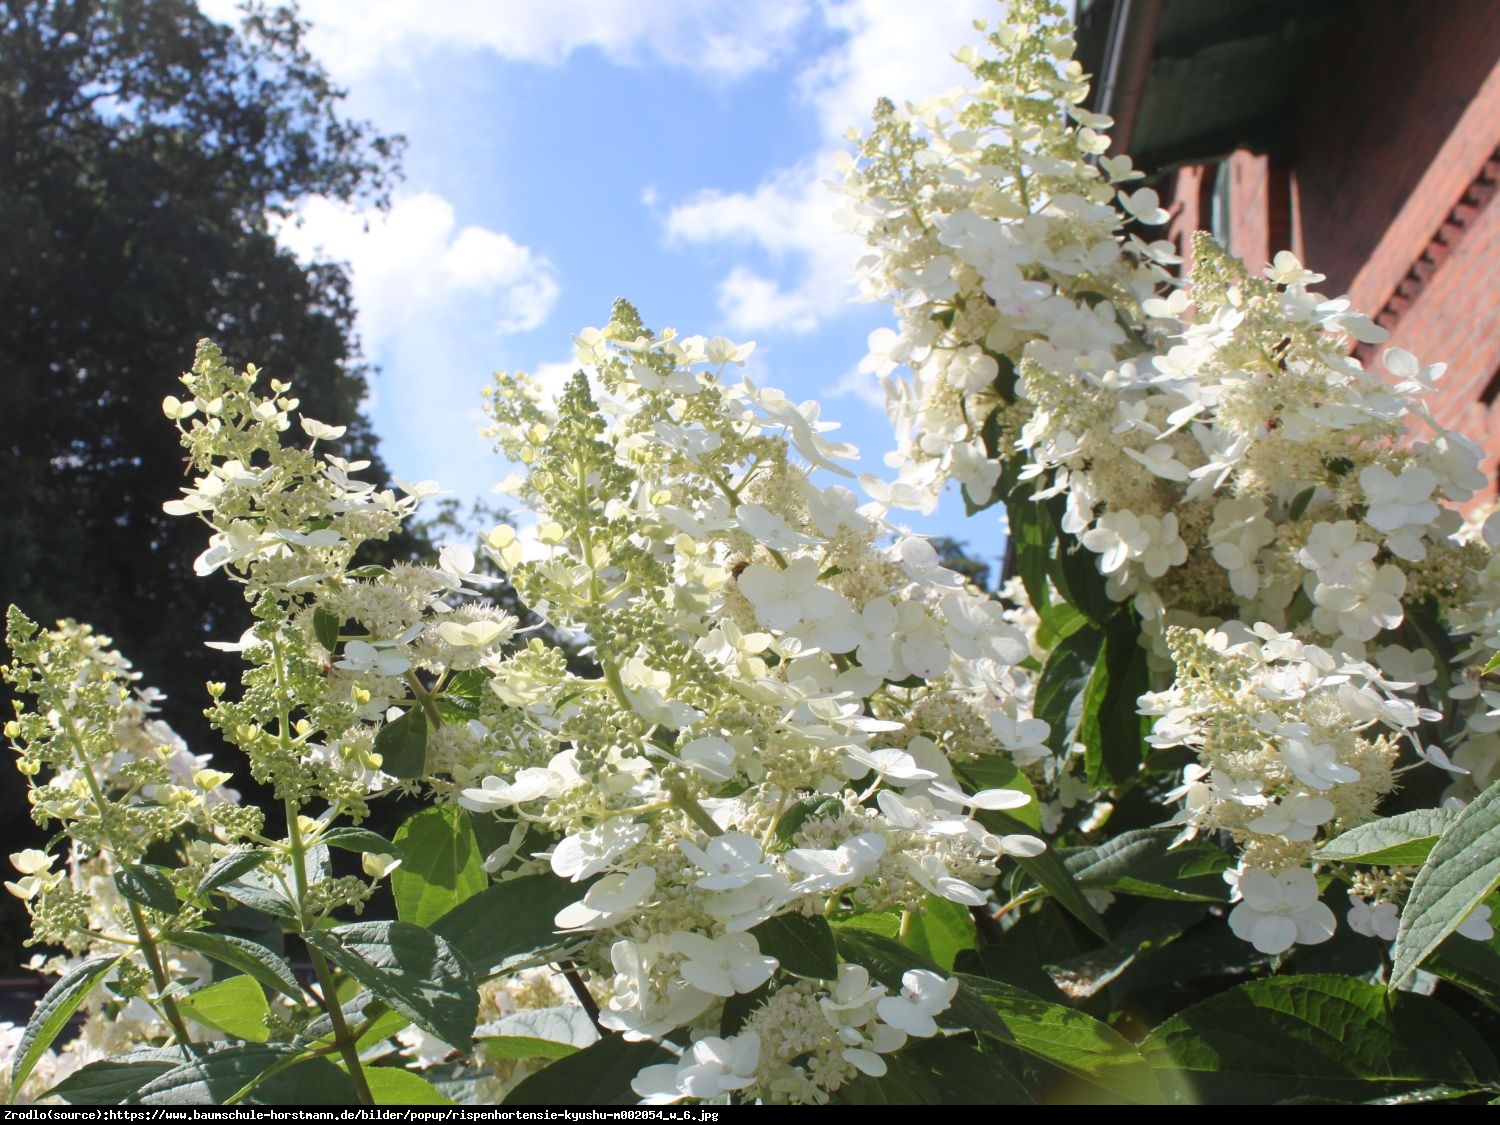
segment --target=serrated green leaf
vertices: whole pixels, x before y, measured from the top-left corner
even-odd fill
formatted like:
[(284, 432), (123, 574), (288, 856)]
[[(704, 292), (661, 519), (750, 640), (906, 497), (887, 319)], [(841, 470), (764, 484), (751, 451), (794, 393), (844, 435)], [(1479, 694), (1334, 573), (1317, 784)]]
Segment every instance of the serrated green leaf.
[(267, 857), (265, 853), (254, 849), (233, 852), (220, 858), (209, 867), (196, 888), (195, 895), (200, 898), (237, 879), (260, 865)]
[(181, 904), (169, 879), (159, 868), (145, 865), (128, 865), (114, 874), (114, 883), (123, 896), (133, 902), (164, 914), (175, 915), (179, 910)]
[(397, 719), (384, 725), (375, 737), (374, 750), (381, 758), (381, 769), (397, 779), (408, 780), (421, 777), (426, 771), (427, 722), (423, 709), (414, 706)]
[(527, 1036), (493, 1036), (478, 1040), (483, 1044), (487, 1055), (495, 1058), (518, 1059), (559, 1059), (578, 1053), (580, 1048), (567, 1043)]
[(973, 948), (975, 940), (975, 925), (973, 917), (968, 908), (944, 898), (929, 896), (912, 915), (907, 928), (906, 945), (929, 959), (947, 972), (953, 969), (955, 957), (962, 951)]
[[(1101, 916), (1089, 902), (1055, 849), (1050, 848), (1038, 855), (1030, 857), (1012, 857), (1015, 863), (1066, 910), (1101, 938), (1109, 939), (1109, 932)], [(1003, 835), (1032, 833), (1030, 827), (1007, 813), (989, 810), (979, 810), (974, 816), (990, 831)]]
[(489, 881), (483, 866), (483, 858), (466, 812), (454, 804), (428, 807), (408, 819), (395, 833), (395, 850), (402, 858), (402, 864), (391, 873), (390, 881), (400, 920), (423, 926), (429, 925), (455, 907), (485, 889)]
[(376, 1105), (449, 1106), (457, 1104), (420, 1075), (398, 1067), (365, 1067), (364, 1075)]
[(1139, 829), (1121, 833), (1094, 847), (1058, 850), (1064, 864), (1080, 887), (1136, 896), (1181, 901), (1222, 902), (1228, 898), (1228, 890), (1221, 873), (1232, 864), (1226, 852), (1205, 841), (1190, 841), (1175, 848), (1171, 846), (1176, 834), (1173, 829)]
[(1437, 840), (1459, 815), (1457, 810), (1442, 808), (1429, 808), (1409, 811), (1358, 826), (1340, 834), (1316, 853), (1318, 859), (1361, 864), (1415, 866), (1424, 863)]
[(350, 1105), (358, 1099), (348, 1074), (324, 1058), (297, 1058), (297, 1050), (282, 1045), (252, 1044), (222, 1048), (194, 1059), (159, 1076), (141, 1087), (136, 1098), (142, 1105), (167, 1106), (186, 1105), (201, 1106), (226, 1104), (232, 1098), (241, 1105)]
[(1051, 651), (1037, 685), (1032, 715), (1049, 723), (1048, 746), (1058, 755), (1065, 753), (1071, 740), (1068, 717), (1074, 701), (1086, 688), (1103, 642), (1103, 634), (1092, 626), (1073, 631)]
[(640, 1100), (631, 1088), (631, 1081), (646, 1066), (675, 1062), (675, 1057), (654, 1042), (631, 1043), (616, 1035), (609, 1035), (582, 1050), (556, 1061), (524, 1080), (507, 1095), (502, 1104), (508, 1106), (540, 1105), (601, 1106), (636, 1106)]
[(339, 616), (319, 605), (314, 611), (313, 618), (314, 631), (317, 641), (330, 653), (334, 653), (338, 647), (342, 622)]
[(767, 919), (749, 931), (757, 940), (762, 954), (777, 958), (783, 970), (801, 977), (822, 980), (834, 980), (837, 975), (837, 952), (832, 932), (824, 917), (788, 914)]
[(224, 1032), (233, 1037), (256, 1043), (266, 1042), (269, 1036), (265, 1020), (269, 1010), (261, 985), (247, 973), (223, 979), (178, 1000), (179, 1007), (196, 1021)]
[(97, 1060), (78, 1069), (45, 1093), (44, 1097), (60, 1097), (69, 1105), (119, 1105), (135, 1095), (138, 1090), (149, 1081), (181, 1065), (186, 1057), (183, 1050), (174, 1048), (146, 1048), (115, 1057)]
[(1253, 981), (1189, 1007), (1157, 1027), (1141, 1045), (1141, 1052), (1156, 1071), (1165, 1089), (1178, 1100), (1214, 1104), (1265, 1104), (1298, 1097), (1336, 1098), (1357, 1101), (1439, 1084), (1466, 1087), (1489, 1086), (1500, 1080), (1493, 1054), (1471, 1027), (1445, 1006), (1430, 998), (1407, 993), (1391, 994), (1381, 987), (1345, 976), (1281, 976)]
[(89, 958), (71, 969), (54, 984), (37, 1004), (14, 1051), (11, 1072), (11, 1090), (13, 1099), (39, 1060), (93, 989), (124, 959), (120, 956), (110, 957)]
[(447, 941), (422, 927), (404, 922), (375, 921), (341, 925), (328, 930), (303, 932), (304, 942), (317, 949), (382, 1001), (411, 1019), (418, 1026), (461, 1051), (468, 1052), (477, 1020), (479, 995), (468, 963)]
[(201, 931), (191, 931), (168, 935), (165, 940), (174, 945), (193, 950), (253, 978), (262, 984), (300, 1003), (305, 1001), (304, 994), (288, 963), (278, 954), (257, 942), (231, 935)]
[(1111, 1103), (1121, 1101), (1153, 1105), (1162, 1101), (1162, 1091), (1151, 1068), (1132, 1043), (1106, 1024), (1072, 1008), (1039, 999), (1019, 989), (988, 978), (960, 976), (962, 984), (992, 1008), (1001, 1023), (1000, 1030), (983, 1029), (983, 1033), (1062, 1070), (1094, 1090), (1073, 1089), (1066, 1100)]
[(1440, 943), (1462, 923), (1469, 913), (1500, 885), (1500, 783), (1494, 783), (1463, 809), (1438, 840), (1415, 879), (1402, 916), (1394, 949), (1390, 987), (1395, 988), (1405, 981)]
[(540, 954), (550, 954), (580, 940), (578, 935), (557, 933), (553, 919), (560, 910), (582, 898), (590, 883), (569, 884), (549, 875), (533, 875), (496, 883), (449, 911), (430, 926), (432, 932), (446, 940), (466, 959), (481, 980), (523, 961), (533, 960)]
[(1084, 744), (1089, 786), (1102, 789), (1123, 784), (1133, 777), (1144, 759), (1143, 719), (1137, 712), (1137, 699), (1150, 688), (1147, 653), (1141, 646), (1141, 624), (1133, 612), (1119, 612), (1105, 630), (1103, 650), (1092, 671), (1083, 695), (1083, 709), (1078, 738)]
[(395, 844), (378, 833), (364, 828), (346, 826), (330, 829), (318, 838), (320, 843), (331, 848), (357, 853), (368, 853), (394, 855), (399, 853)]

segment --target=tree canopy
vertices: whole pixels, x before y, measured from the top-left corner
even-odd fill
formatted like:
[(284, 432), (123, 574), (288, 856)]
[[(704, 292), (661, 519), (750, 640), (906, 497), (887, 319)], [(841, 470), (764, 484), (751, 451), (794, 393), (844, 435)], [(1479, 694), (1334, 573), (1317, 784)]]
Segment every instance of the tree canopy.
[(293, 382), (308, 414), (355, 421), (341, 444), (347, 456), (372, 457), (376, 441), (357, 410), (366, 388), (345, 270), (335, 264), (302, 265), (277, 245), (269, 223), (309, 195), (383, 202), (398, 170), (400, 143), (342, 115), (339, 91), (302, 46), (303, 25), (292, 8), (251, 7), (238, 30), (214, 23), (189, 0), (15, 0), (0, 5), (0, 212), (8, 232), (0, 251), (0, 461), (5, 466), (9, 501), (0, 512), (0, 604), (15, 603), (43, 621), (87, 612), (169, 697), (168, 717), (199, 749), (209, 741), (201, 715), (204, 680), (220, 673), (204, 640), (234, 638), (247, 621), (241, 596), (223, 580), (193, 581), (192, 560), (202, 549), (201, 528), (163, 516), (161, 505), (187, 483), (172, 427), (162, 425), (161, 403), (191, 360), (196, 339), (211, 335), (232, 358), (254, 358), (275, 377)]

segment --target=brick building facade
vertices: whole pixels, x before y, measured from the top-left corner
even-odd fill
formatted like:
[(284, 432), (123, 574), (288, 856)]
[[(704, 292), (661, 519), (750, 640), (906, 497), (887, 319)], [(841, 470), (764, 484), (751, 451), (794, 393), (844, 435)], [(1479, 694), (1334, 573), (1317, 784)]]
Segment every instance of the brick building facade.
[(1183, 244), (1195, 229), (1211, 230), (1255, 270), (1285, 247), (1327, 278), (1320, 290), (1349, 298), (1391, 332), (1391, 341), (1428, 362), (1448, 363), (1434, 416), (1485, 445), (1493, 495), (1500, 458), (1500, 134), (1500, 7), (1491, 0), (1124, 0), (1083, 0), (1079, 14), (1085, 66), (1099, 76), (1094, 105), (1118, 118), (1117, 141), (1151, 174), (1172, 217), (1169, 233)]

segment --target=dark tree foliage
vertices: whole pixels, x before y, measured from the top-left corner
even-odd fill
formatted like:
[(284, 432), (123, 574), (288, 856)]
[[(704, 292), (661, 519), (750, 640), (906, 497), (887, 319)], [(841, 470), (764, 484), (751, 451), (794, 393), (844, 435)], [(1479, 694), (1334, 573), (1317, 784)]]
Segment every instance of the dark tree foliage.
[[(0, 0), (0, 320), (0, 459), (8, 494), (0, 514), (0, 606), (14, 602), (43, 623), (66, 615), (92, 621), (169, 697), (165, 717), (200, 750), (214, 740), (201, 718), (206, 679), (236, 679), (234, 661), (203, 647), (206, 639), (234, 639), (249, 619), (238, 589), (220, 575), (205, 581), (191, 571), (208, 533), (201, 523), (163, 515), (160, 505), (186, 483), (175, 432), (159, 408), (203, 335), (215, 339), (235, 363), (254, 361), (275, 377), (293, 381), (306, 413), (331, 423), (353, 422), (339, 452), (374, 459), (375, 439), (357, 410), (365, 390), (346, 275), (338, 265), (303, 266), (277, 247), (267, 221), (310, 194), (382, 202), (396, 172), (399, 143), (339, 115), (341, 93), (301, 46), (302, 27), (291, 8), (251, 10), (240, 30), (214, 24), (188, 0)], [(16, 775), (6, 768), (0, 790), (12, 836), (24, 799)]]

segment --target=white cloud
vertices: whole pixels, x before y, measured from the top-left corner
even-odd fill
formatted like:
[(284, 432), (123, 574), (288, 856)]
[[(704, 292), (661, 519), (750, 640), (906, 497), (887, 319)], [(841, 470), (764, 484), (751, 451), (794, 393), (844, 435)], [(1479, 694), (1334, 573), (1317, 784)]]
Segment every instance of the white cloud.
[(388, 213), (352, 209), (322, 198), (308, 198), (277, 232), (279, 241), (304, 260), (319, 257), (349, 263), (360, 336), (367, 354), (379, 366), (367, 407), (391, 470), (405, 479), (435, 479), (469, 496), (481, 492), (504, 468), (475, 432), (485, 424), (479, 397), (491, 371), (502, 361), (505, 336), (540, 326), (552, 311), (560, 294), (555, 269), (547, 258), (502, 233), (477, 226), (459, 227), (452, 205), (436, 193), (424, 192), (398, 199)]
[[(654, 60), (724, 79), (737, 78), (758, 69), (796, 46), (796, 29), (810, 16), (810, 0), (757, 0), (735, 3), (695, 0), (513, 0), (504, 4), (489, 0), (360, 0), (301, 0), (301, 13), (314, 25), (307, 41), (312, 52), (342, 81), (412, 64), (435, 49), (487, 50), (507, 59), (555, 66), (580, 49), (594, 48), (616, 63), (638, 64)], [(218, 20), (234, 19), (237, 0), (205, 0), (203, 8)]]
[(967, 80), (968, 71), (952, 57), (960, 46), (976, 41), (973, 20), (998, 15), (994, 0), (949, 0), (945, 3), (918, 5), (906, 0), (829, 0), (820, 8), (823, 21), (842, 36), (840, 42), (805, 68), (797, 81), (801, 97), (817, 115), (824, 141), (821, 149), (794, 168), (776, 171), (750, 192), (703, 191), (672, 208), (663, 223), (670, 241), (704, 244), (721, 243), (752, 246), (770, 257), (781, 276), (774, 278), (746, 264), (735, 265), (717, 287), (718, 306), (732, 331), (808, 333), (846, 307), (852, 295), (850, 270), (864, 247), (833, 221), (841, 199), (824, 181), (836, 179), (835, 156), (846, 149), (849, 130), (864, 130), (876, 100), (883, 95), (899, 102), (924, 98)]
[(543, 324), (560, 295), (554, 268), (547, 259), (503, 234), (474, 225), (458, 229), (452, 205), (436, 193), (424, 192), (398, 200), (387, 214), (370, 209), (353, 209), (321, 197), (308, 198), (299, 206), (295, 218), (278, 229), (278, 240), (304, 260), (320, 257), (349, 263), (361, 335), (368, 349), (381, 350), (414, 325), (440, 318), (450, 322), (480, 325), (497, 335), (528, 330)]

